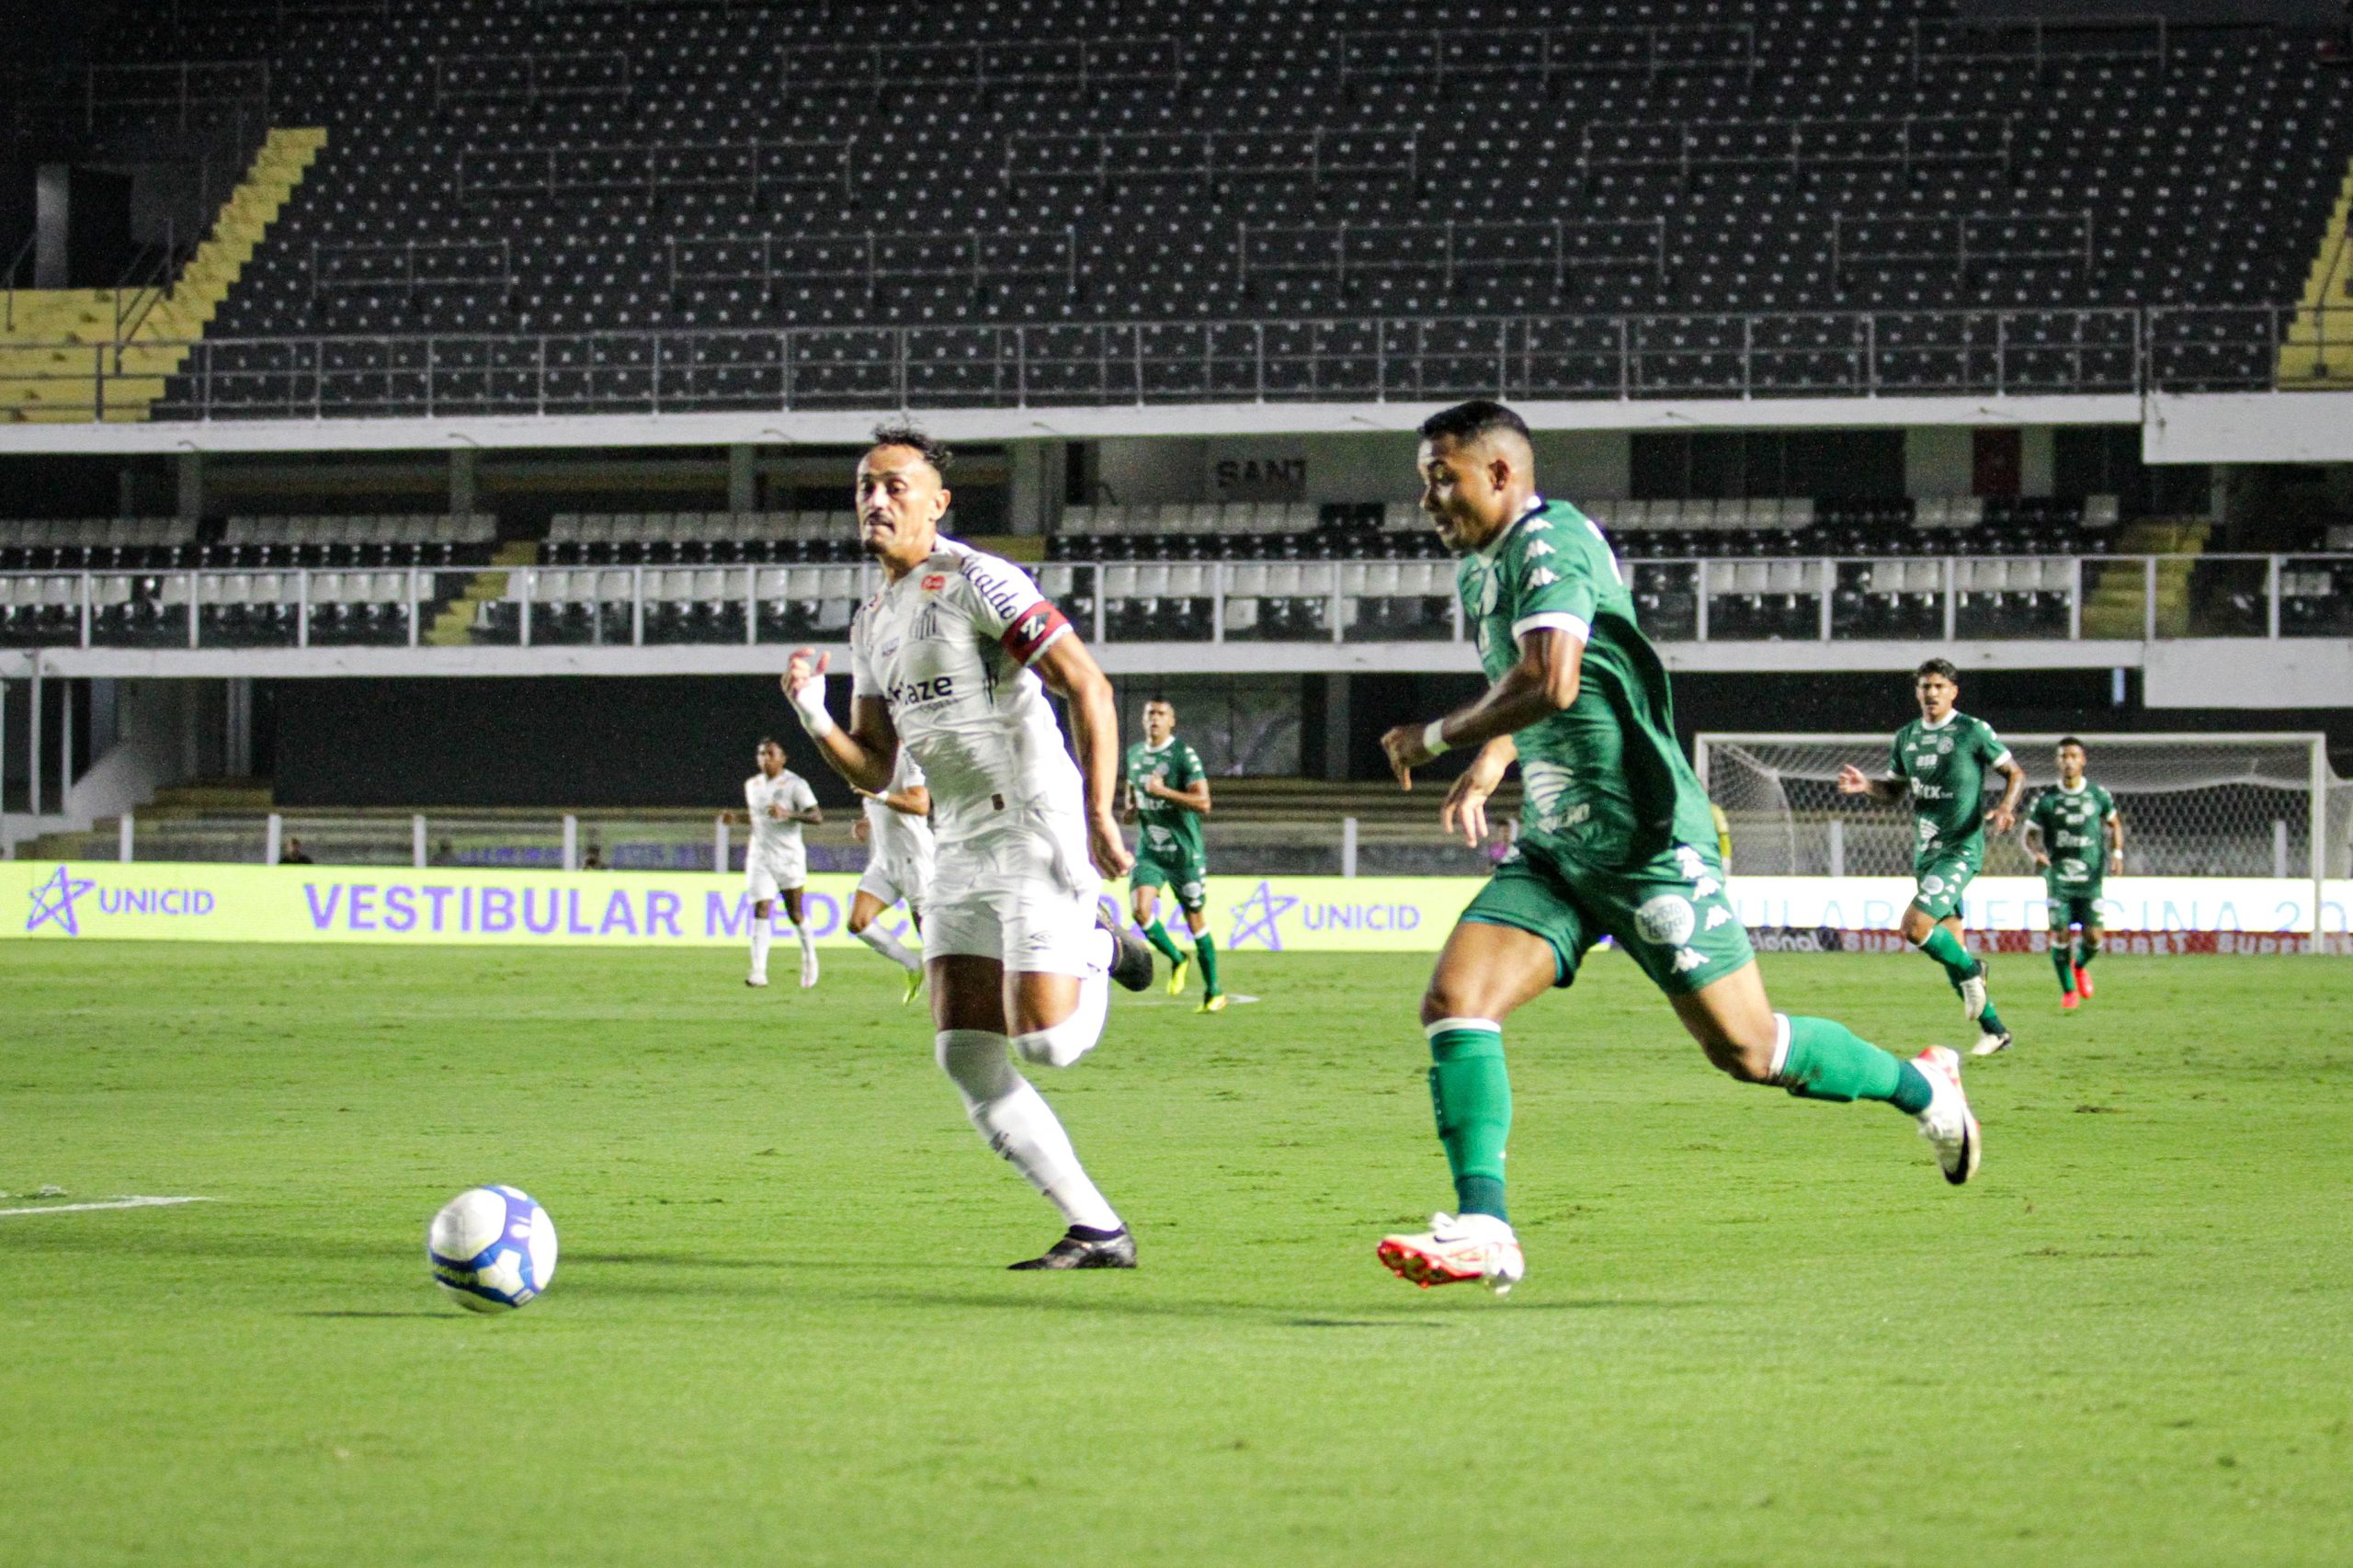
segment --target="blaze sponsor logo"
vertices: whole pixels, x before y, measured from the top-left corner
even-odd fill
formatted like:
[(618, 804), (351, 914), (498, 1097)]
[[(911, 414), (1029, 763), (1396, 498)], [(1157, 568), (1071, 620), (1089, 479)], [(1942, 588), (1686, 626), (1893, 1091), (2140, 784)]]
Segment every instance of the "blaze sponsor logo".
[(954, 677), (951, 674), (927, 678), (900, 682), (888, 687), (885, 693), (889, 705), (894, 709), (908, 706), (918, 706), (952, 699), (955, 696)]

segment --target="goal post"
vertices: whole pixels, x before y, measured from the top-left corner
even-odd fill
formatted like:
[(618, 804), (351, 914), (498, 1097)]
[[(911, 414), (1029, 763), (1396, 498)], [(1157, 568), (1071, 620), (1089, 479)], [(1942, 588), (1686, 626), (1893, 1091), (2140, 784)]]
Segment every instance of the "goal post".
[[(2348, 833), (2353, 833), (2353, 785), (2333, 775), (2324, 735), (2314, 733), (2165, 733), (2109, 734), (2075, 732), (2088, 751), (2088, 776), (2110, 792), (2125, 826), (2127, 875), (2267, 877), (2310, 881), (2315, 951), (2324, 945), (2326, 881), (2348, 874)], [(1851, 763), (1875, 778), (1888, 773), (1892, 732), (1881, 733), (1702, 733), (1694, 741), (1695, 768), (1732, 826), (1733, 873), (1843, 876), (1909, 874), (1914, 839), (1906, 808), (1836, 791), (1840, 767)], [(2029, 778), (2029, 795), (2056, 783), (2054, 753), (2060, 733), (2001, 733)], [(1988, 835), (1985, 875), (2029, 875), (2033, 868), (2018, 835)]]

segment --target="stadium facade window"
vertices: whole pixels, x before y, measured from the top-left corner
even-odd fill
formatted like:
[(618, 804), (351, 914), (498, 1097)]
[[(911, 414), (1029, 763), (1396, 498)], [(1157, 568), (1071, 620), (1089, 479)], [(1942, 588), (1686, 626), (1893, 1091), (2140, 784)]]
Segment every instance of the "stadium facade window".
[(1904, 495), (1904, 434), (1901, 430), (1636, 432), (1631, 437), (1629, 477), (1632, 498), (1642, 500), (1777, 498), (1793, 496), (1824, 499), (1894, 499)]

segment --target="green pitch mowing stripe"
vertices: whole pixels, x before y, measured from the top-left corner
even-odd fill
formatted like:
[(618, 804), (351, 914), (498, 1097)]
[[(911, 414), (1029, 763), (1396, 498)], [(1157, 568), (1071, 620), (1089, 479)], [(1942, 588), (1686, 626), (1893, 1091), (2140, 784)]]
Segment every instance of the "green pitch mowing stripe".
[[(1414, 1011), (1426, 967), (1391, 958), (1232, 957), (1230, 981), (1266, 1001), (1214, 1018), (1118, 1001), (1108, 1042), (1075, 1069), (1036, 1074), (1142, 1244), (1135, 1274), (1006, 1275), (1057, 1231), (1046, 1209), (973, 1137), (889, 965), (836, 960), (815, 993), (742, 987), (739, 955), (124, 947), (0, 945), (0, 1189), (210, 1194), (221, 1203), (0, 1227), (0, 1418), (14, 1507), (0, 1510), (0, 1563), (2321, 1563), (2353, 1538), (2353, 1064), (2341, 1006), (2353, 969), (2325, 959), (2101, 960), (2100, 995), (2075, 1017), (2020, 995), (2015, 1051), (1966, 1069), (1989, 1143), (1981, 1183), (1949, 1190), (1904, 1119), (1881, 1108), (1805, 1105), (1713, 1075), (1629, 963), (1611, 954), (1513, 1027), (1512, 1197), (1531, 1273), (1507, 1303), (1468, 1287), (1417, 1293), (1378, 1267), (1373, 1243), (1449, 1200)], [(426, 1278), (424, 1225), (452, 1193), (512, 1181), (548, 1205), (565, 1244), (552, 1290), (521, 1312), (479, 1319), (444, 1303)], [(1969, 1042), (1959, 1011), (1907, 955), (1768, 957), (1776, 998), (1900, 1049)]]

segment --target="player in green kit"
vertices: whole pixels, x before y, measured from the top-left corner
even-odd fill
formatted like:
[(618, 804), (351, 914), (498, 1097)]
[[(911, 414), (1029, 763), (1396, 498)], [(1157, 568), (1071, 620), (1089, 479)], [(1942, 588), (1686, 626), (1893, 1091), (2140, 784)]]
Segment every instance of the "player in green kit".
[(1916, 1119), (1949, 1183), (1965, 1183), (1979, 1166), (1981, 1136), (1961, 1088), (1958, 1053), (1935, 1046), (1908, 1062), (1861, 1040), (1838, 1022), (1774, 1012), (1744, 928), (1727, 901), (1709, 801), (1677, 742), (1668, 682), (1601, 532), (1575, 508), (1538, 495), (1527, 426), (1503, 404), (1479, 400), (1437, 414), (1420, 427), (1421, 505), (1459, 562), (1458, 589), (1490, 687), (1477, 700), (1431, 722), (1390, 730), (1381, 744), (1400, 782), (1445, 750), (1477, 746), (1478, 755), (1447, 796), (1440, 821), (1473, 846), (1486, 835), (1485, 802), (1516, 759), (1525, 796), (1518, 839), (1450, 932), (1421, 1004), (1437, 1127), (1454, 1181), (1459, 1211), (1435, 1216), (1429, 1232), (1385, 1236), (1376, 1250), (1384, 1266), (1419, 1286), (1481, 1279), (1500, 1295), (1522, 1278), (1525, 1260), (1506, 1212), (1505, 1156), (1512, 1104), (1502, 1041), (1504, 1019), (1550, 989), (1571, 985), (1588, 949), (1609, 935), (1660, 989), (1711, 1062), (1734, 1078), (1818, 1100), (1884, 1100)]
[[(1840, 769), (1839, 791), (1892, 802), (1908, 798), (1915, 815), (1915, 897), (1903, 915), (1902, 936), (1940, 965), (1980, 1033), (1972, 1053), (1984, 1056), (2007, 1049), (2013, 1042), (1989, 996), (1986, 963), (1970, 958), (1962, 942), (1962, 895), (1984, 864), (1985, 825), (2003, 835), (2011, 832), (2026, 775), (1990, 725), (1955, 709), (1959, 688), (1955, 665), (1933, 657), (1915, 671), (1915, 693), (1923, 716), (1899, 731), (1892, 745), (1888, 775), (1874, 779), (1851, 764)], [(1999, 773), (2006, 782), (1998, 804), (1987, 812), (1983, 801), (1986, 773)]]
[[(2111, 796), (2086, 777), (2087, 756), (2081, 739), (2070, 735), (2058, 742), (2056, 758), (2059, 786), (2041, 794), (2028, 812), (2024, 844), (2036, 865), (2043, 870), (2049, 906), (2051, 957), (2062, 991), (2062, 1009), (2072, 1011), (2094, 994), (2088, 967), (2098, 953), (2103, 932), (2098, 905), (2107, 872), (2122, 872), (2123, 826)], [(2071, 928), (2080, 929), (2080, 939), (2071, 939)]]
[(1170, 960), (1169, 995), (1181, 994), (1189, 960), (1157, 917), (1158, 890), (1165, 885), (1186, 916), (1205, 987), (1199, 1012), (1220, 1013), (1228, 1004), (1220, 983), (1216, 952), (1205, 914), (1206, 858), (1201, 819), (1212, 809), (1205, 768), (1193, 746), (1174, 737), (1174, 706), (1165, 699), (1153, 699), (1142, 710), (1146, 739), (1130, 747), (1125, 758), (1126, 819), (1141, 824), (1135, 865), (1130, 873), (1133, 915), (1147, 939)]

